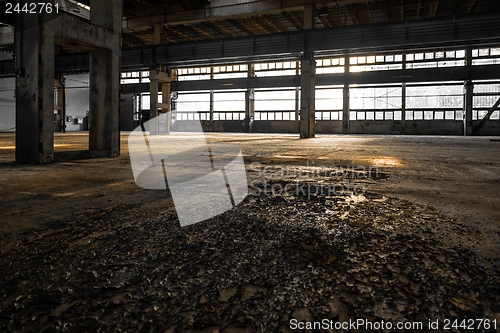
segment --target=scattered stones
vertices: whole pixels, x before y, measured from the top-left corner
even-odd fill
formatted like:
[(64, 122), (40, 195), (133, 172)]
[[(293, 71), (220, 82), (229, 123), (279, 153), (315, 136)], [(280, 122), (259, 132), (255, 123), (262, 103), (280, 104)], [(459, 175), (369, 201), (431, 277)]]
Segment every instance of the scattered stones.
[(4, 250), (0, 256), (0, 331), (30, 332), (43, 330), (68, 332), (93, 331), (239, 332), (269, 332), (288, 331), (289, 319), (310, 320), (346, 320), (359, 318), (399, 321), (457, 318), (496, 318), (500, 308), (500, 269), (497, 262), (485, 260), (467, 248), (479, 235), (475, 229), (449, 219), (434, 208), (374, 194), (357, 194), (301, 196), (276, 196), (254, 193), (234, 209), (204, 222), (180, 229), (171, 202), (159, 201), (144, 206), (125, 205), (76, 217), (70, 220), (47, 223), (44, 230), (28, 231), (16, 236), (15, 243)]

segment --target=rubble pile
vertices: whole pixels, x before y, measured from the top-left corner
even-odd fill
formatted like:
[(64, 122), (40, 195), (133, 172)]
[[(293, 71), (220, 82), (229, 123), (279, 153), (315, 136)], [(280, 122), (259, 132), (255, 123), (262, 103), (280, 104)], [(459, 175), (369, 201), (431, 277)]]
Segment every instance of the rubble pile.
[[(500, 269), (498, 261), (484, 259), (468, 246), (480, 240), (480, 233), (471, 227), (449, 219), (431, 206), (423, 206), (373, 193), (323, 193), (273, 196), (261, 191), (253, 191), (242, 203), (232, 210), (201, 223), (180, 228), (172, 201), (160, 198), (149, 205), (122, 205), (106, 211), (95, 210), (70, 220), (46, 223), (42, 230), (28, 231), (14, 237), (4, 236), (0, 264), (0, 331), (30, 332), (34, 331), (95, 332), (119, 331), (136, 332), (289, 332), (292, 317), (303, 322), (326, 319), (344, 321), (359, 319), (395, 321), (424, 321), (448, 318), (500, 318)], [(303, 180), (294, 185), (310, 184), (310, 180)]]

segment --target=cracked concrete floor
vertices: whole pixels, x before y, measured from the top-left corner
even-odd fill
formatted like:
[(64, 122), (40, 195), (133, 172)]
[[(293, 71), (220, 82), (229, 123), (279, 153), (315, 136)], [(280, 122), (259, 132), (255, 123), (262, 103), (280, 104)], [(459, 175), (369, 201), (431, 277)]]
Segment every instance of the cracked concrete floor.
[[(433, 206), (462, 222), (479, 228), (484, 236), (476, 250), (488, 257), (500, 258), (499, 232), (500, 228), (500, 140), (496, 137), (383, 136), (363, 135), (321, 135), (313, 139), (300, 139), (295, 135), (206, 133), (207, 142), (230, 142), (240, 146), (248, 168), (254, 162), (264, 166), (327, 167), (347, 168), (352, 167), (375, 167), (390, 177), (366, 184), (368, 191), (391, 197)], [(123, 204), (138, 204), (151, 202), (166, 194), (141, 189), (135, 185), (131, 171), (127, 141), (128, 133), (122, 133), (122, 151), (120, 157), (75, 161), (45, 165), (14, 165), (14, 133), (0, 133), (0, 205), (2, 213), (1, 233), (15, 237), (14, 233), (39, 226), (46, 222), (117, 206)], [(86, 133), (55, 134), (56, 151), (85, 149), (89, 138)], [(161, 138), (167, 144), (182, 148), (185, 143), (197, 135), (186, 133), (178, 133)]]

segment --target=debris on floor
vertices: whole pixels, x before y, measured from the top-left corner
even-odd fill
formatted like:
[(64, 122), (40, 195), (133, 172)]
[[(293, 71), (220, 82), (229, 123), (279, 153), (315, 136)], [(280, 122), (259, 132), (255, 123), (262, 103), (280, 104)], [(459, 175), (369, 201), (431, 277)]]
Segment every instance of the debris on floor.
[[(395, 321), (422, 321), (450, 318), (486, 318), (500, 320), (500, 266), (498, 261), (483, 259), (468, 246), (480, 240), (480, 234), (474, 228), (448, 218), (433, 207), (387, 197), (378, 193), (345, 191), (341, 193), (309, 192), (295, 189), (328, 184), (328, 177), (314, 183), (309, 179), (292, 182), (284, 178), (272, 180), (275, 189), (296, 186), (288, 193), (273, 194), (262, 190), (267, 183), (254, 182), (250, 195), (236, 208), (204, 222), (181, 228), (178, 223), (172, 201), (158, 200), (146, 205), (124, 205), (80, 215), (68, 220), (46, 223), (43, 230), (28, 230), (13, 238), (3, 237), (0, 259), (0, 331), (10, 332), (57, 331), (67, 332), (114, 331), (139, 332), (289, 332), (291, 319), (312, 321), (326, 319), (341, 321), (359, 319)], [(344, 175), (331, 181), (345, 185), (348, 177)]]

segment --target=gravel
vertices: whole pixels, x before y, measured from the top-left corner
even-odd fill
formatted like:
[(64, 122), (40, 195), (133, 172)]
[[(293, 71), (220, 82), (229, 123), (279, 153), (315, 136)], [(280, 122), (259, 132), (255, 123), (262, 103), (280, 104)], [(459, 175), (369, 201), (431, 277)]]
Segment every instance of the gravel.
[[(429, 320), (490, 318), (500, 324), (500, 267), (498, 261), (483, 258), (473, 250), (473, 244), (480, 242), (480, 231), (444, 215), (434, 208), (369, 192), (315, 193), (296, 191), (289, 195), (274, 196), (261, 190), (268, 184), (276, 184), (275, 189), (290, 184), (290, 179), (262, 179), (253, 177), (252, 193), (234, 209), (204, 222), (180, 228), (172, 201), (159, 191), (158, 200), (146, 205), (122, 205), (106, 210), (90, 210), (69, 220), (47, 222), (39, 229), (3, 236), (0, 260), (0, 332), (63, 331), (68, 332), (289, 332), (292, 317), (300, 321), (346, 321), (362, 318), (372, 321), (419, 321), (425, 323)], [(292, 186), (347, 184), (352, 181), (352, 173), (335, 177), (295, 180)], [(383, 174), (358, 180), (358, 185), (383, 180)], [(496, 332), (482, 328), (474, 332)]]

